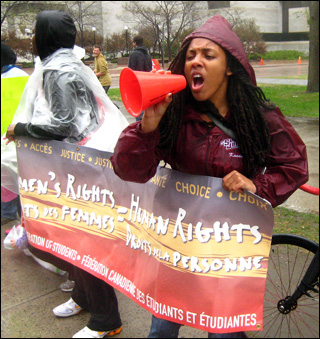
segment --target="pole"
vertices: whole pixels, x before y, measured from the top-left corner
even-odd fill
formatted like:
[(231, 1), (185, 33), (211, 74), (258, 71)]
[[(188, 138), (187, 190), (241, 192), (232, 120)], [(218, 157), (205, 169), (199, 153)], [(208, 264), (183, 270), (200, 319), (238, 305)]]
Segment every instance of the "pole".
[(162, 28), (162, 69), (164, 69), (164, 40), (165, 42), (164, 27), (165, 26), (163, 23)]
[(94, 47), (96, 43), (96, 27), (92, 27), (92, 29), (94, 36)]
[(126, 53), (128, 56), (128, 29), (126, 29)]
[(124, 26), (125, 31), (126, 43), (126, 53), (128, 56), (128, 26)]

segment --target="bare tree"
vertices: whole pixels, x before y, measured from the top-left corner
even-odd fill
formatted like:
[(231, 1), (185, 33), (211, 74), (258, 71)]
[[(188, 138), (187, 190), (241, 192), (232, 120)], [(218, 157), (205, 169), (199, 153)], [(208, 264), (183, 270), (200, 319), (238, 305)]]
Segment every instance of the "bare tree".
[(101, 46), (103, 43), (103, 36), (99, 34), (92, 31), (91, 29), (89, 30), (87, 30), (87, 29), (83, 31), (83, 36), (82, 34), (83, 39), (84, 40), (80, 41), (80, 37), (78, 35), (76, 38), (75, 44), (79, 46), (80, 46), (82, 43), (84, 47), (86, 52), (88, 55), (92, 55), (93, 50), (93, 46), (96, 45)]
[[(115, 58), (120, 51), (122, 57), (124, 55), (126, 51), (126, 37), (125, 32), (121, 32), (123, 33), (114, 33), (106, 38), (104, 42), (103, 49), (106, 53), (108, 55), (112, 57), (110, 58)], [(130, 32), (128, 38), (130, 39)]]
[(155, 31), (153, 26), (149, 25), (144, 27), (139, 28), (139, 35), (143, 36), (144, 42), (144, 46), (148, 49), (150, 54), (152, 54), (152, 58), (155, 58), (155, 53), (157, 53), (157, 51), (160, 55), (162, 50), (161, 47), (161, 43), (162, 41), (158, 39), (162, 36), (161, 35), (159, 26), (157, 26), (157, 30)]
[(234, 31), (237, 35), (243, 44), (246, 53), (249, 57), (261, 55), (265, 54), (266, 50), (266, 46), (259, 29), (255, 22), (255, 19), (248, 19), (244, 18), (244, 10), (237, 8), (230, 9), (222, 9), (214, 10), (214, 14), (220, 14), (227, 19)]
[(91, 30), (91, 27), (96, 25), (96, 20), (100, 12), (97, 8), (98, 1), (70, 1), (66, 3), (66, 11), (72, 18), (77, 28), (77, 33), (79, 41), (83, 48), (85, 44), (85, 31)]
[(29, 1), (1, 1), (1, 29), (5, 20), (15, 15), (15, 12), (17, 8), (23, 4), (23, 5), (27, 5)]
[[(42, 10), (59, 9), (63, 9), (64, 5), (60, 2), (46, 1), (1, 1), (1, 40), (3, 41), (15, 51), (18, 57), (22, 57), (31, 60), (32, 56), (31, 29), (35, 22), (37, 16)], [(27, 36), (27, 28), (28, 28), (30, 32)]]
[(25, 29), (27, 28), (31, 29), (35, 22), (37, 15), (41, 12), (45, 10), (64, 10), (65, 6), (64, 2), (58, 1), (1, 1), (1, 34), (5, 39), (11, 37), (13, 32), (16, 39), (25, 39)]
[(310, 8), (310, 28), (309, 51), (308, 81), (307, 92), (319, 92), (319, 1), (311, 1)]
[(176, 41), (180, 38), (182, 31), (192, 26), (201, 19), (203, 19), (202, 9), (207, 8), (207, 2), (203, 1), (154, 1), (150, 7), (144, 3), (146, 2), (134, 1), (124, 3), (123, 8), (133, 16), (133, 20), (141, 27), (152, 26), (153, 28), (156, 39), (155, 43), (159, 44), (164, 36), (165, 39), (169, 61), (172, 61), (172, 47)]
[[(154, 40), (153, 49), (154, 51), (156, 45), (160, 45), (160, 36), (161, 16), (159, 13), (158, 9), (150, 6), (145, 5), (145, 2), (133, 1), (127, 2), (122, 7), (133, 16), (132, 22), (137, 24), (138, 31), (141, 33), (148, 31), (149, 35), (153, 36)], [(131, 20), (126, 20), (129, 22)]]

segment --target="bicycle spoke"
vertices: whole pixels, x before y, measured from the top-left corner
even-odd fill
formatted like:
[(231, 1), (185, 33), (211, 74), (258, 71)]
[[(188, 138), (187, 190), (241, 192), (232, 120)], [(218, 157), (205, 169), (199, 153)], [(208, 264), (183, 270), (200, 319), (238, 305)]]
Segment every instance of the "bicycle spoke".
[[(302, 333), (299, 325), (298, 324), (298, 320), (295, 318), (299, 318), (299, 314), (296, 312), (292, 312), (292, 317), (291, 315), (289, 319), (294, 323), (294, 324), (297, 331), (299, 332), (300, 336), (300, 337), (304, 337)], [(291, 325), (289, 328), (291, 329)]]
[(307, 316), (308, 319), (310, 315), (304, 312), (303, 311), (303, 307), (301, 310), (299, 307), (299, 311), (295, 312), (294, 310), (293, 315), (297, 320), (297, 322), (295, 322), (295, 324), (297, 328), (299, 327), (298, 324), (302, 323), (307, 327), (310, 332), (314, 333), (314, 335), (317, 333), (314, 331), (313, 331), (312, 327), (308, 326), (310, 325), (306, 323), (305, 318), (301, 315), (307, 314), (308, 318)]
[[(281, 270), (281, 265), (282, 259), (281, 261), (279, 255), (281, 254), (279, 250), (278, 251), (278, 258), (279, 272), (278, 274), (280, 282), (281, 282), (281, 287), (280, 291), (285, 291), (287, 295), (288, 291), (289, 290), (285, 287), (285, 283), (283, 281), (283, 272)], [(289, 286), (288, 287), (289, 289)]]
[[(278, 303), (281, 302), (281, 306), (295, 292), (306, 272), (313, 258), (314, 253), (317, 251), (317, 244), (307, 239), (293, 235), (278, 235), (273, 241), (270, 253), (268, 267), (268, 272), (264, 302), (264, 313), (263, 330), (258, 332), (251, 332), (253, 337), (280, 338), (319, 337), (319, 315), (318, 311), (319, 301), (308, 297), (304, 295), (289, 307), (289, 309), (278, 310)], [(317, 296), (317, 293), (311, 291), (311, 296)]]

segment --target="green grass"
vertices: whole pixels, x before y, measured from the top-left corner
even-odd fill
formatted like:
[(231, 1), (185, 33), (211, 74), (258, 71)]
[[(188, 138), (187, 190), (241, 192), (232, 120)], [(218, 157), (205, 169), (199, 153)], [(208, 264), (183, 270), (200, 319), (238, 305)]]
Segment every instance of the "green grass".
[(291, 210), (281, 207), (276, 207), (274, 210), (275, 223), (274, 228), (274, 234), (278, 233), (295, 234), (308, 238), (318, 243), (319, 243), (319, 215), (316, 214), (304, 213)]
[(277, 51), (271, 51), (267, 52), (263, 55), (259, 56), (266, 60), (298, 60), (298, 57), (301, 56), (301, 58), (306, 59), (304, 60), (308, 59), (308, 54), (307, 56), (304, 52), (295, 50), (281, 50)]
[(279, 106), (282, 112), (285, 116), (298, 117), (315, 118), (319, 118), (319, 93), (306, 93), (306, 86), (286, 85), (269, 85), (263, 84), (261, 87), (267, 98), (278, 106)]
[(112, 101), (116, 100), (114, 101), (122, 101), (122, 100), (119, 88), (115, 88), (113, 89), (109, 89), (108, 92), (108, 96)]

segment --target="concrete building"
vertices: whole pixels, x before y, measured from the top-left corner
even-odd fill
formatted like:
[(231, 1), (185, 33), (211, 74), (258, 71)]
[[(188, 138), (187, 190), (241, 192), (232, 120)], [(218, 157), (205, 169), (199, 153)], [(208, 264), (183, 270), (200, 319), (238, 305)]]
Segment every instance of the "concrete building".
[[(309, 40), (308, 35), (309, 29), (308, 22), (310, 1), (207, 1), (208, 9), (201, 24), (208, 18), (216, 13), (223, 15), (229, 12), (238, 11), (243, 18), (254, 19), (256, 24), (259, 28), (266, 42), (267, 50), (299, 50), (308, 54), (309, 50)], [(123, 31), (125, 26), (134, 31), (135, 29), (132, 18), (123, 9), (123, 1), (102, 1), (102, 14), (103, 18), (102, 23), (103, 36), (117, 32)], [(145, 1), (144, 4), (152, 6), (153, 1)]]
[(259, 28), (265, 42), (268, 51), (279, 50), (299, 50), (308, 54), (309, 50), (309, 36), (308, 38), (309, 27), (308, 22), (310, 1), (208, 1), (208, 10), (215, 13), (220, 12), (223, 16), (223, 13), (229, 11), (233, 12), (237, 11), (241, 13), (241, 17), (249, 19), (254, 19), (256, 24)]
[[(240, 13), (242, 18), (254, 19), (262, 34), (267, 46), (267, 50), (299, 50), (308, 53), (309, 49), (309, 44), (308, 37), (309, 27), (307, 22), (309, 14), (309, 7), (310, 1), (206, 1), (207, 9), (204, 13), (203, 22), (199, 22), (200, 25), (208, 18), (217, 13), (225, 15), (236, 12)], [(133, 15), (125, 12), (123, 8), (124, 1), (97, 1), (94, 7), (96, 15), (94, 19), (90, 18), (86, 25), (86, 29), (93, 30), (104, 37), (113, 33), (121, 33), (127, 28), (133, 34), (137, 33)], [(32, 28), (32, 20), (30, 20), (30, 7), (28, 13), (25, 12), (25, 5), (21, 4), (16, 16), (11, 17), (2, 24), (1, 32), (2, 36), (8, 34), (8, 31), (14, 29), (21, 37), (25, 37), (25, 27)], [(30, 2), (34, 7), (34, 15), (44, 8), (63, 8), (67, 2), (61, 1), (42, 2)], [(145, 1), (143, 5), (152, 6), (153, 1)], [(27, 23), (23, 21), (28, 17)]]

